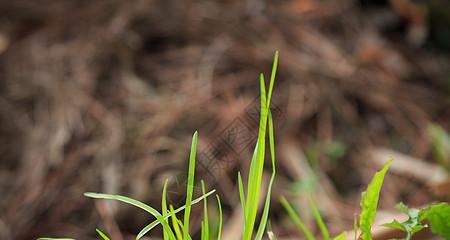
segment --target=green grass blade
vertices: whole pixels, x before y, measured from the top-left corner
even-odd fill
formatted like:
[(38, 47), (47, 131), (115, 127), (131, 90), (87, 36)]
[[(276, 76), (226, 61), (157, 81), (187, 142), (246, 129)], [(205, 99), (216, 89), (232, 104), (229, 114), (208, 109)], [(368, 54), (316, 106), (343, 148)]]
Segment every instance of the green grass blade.
[(252, 236), (253, 231), (257, 214), (259, 197), (261, 189), (261, 185), (264, 163), (265, 146), (265, 142), (267, 119), (268, 112), (267, 110), (266, 93), (264, 79), (263, 75), (261, 73), (260, 77), (261, 93), (261, 107), (259, 131), (257, 142), (255, 149), (254, 156), (250, 165), (250, 169), (248, 181), (247, 196), (244, 226), (243, 240), (250, 240)]
[(347, 232), (343, 231), (345, 232), (343, 232), (337, 236), (332, 239), (334, 240), (345, 240), (347, 237)]
[(377, 172), (372, 179), (366, 191), (362, 193), (361, 204), (360, 226), (362, 240), (372, 240), (371, 232), (371, 228), (373, 224), (377, 209), (379, 197), (381, 189), (384, 179), (385, 175), (391, 164), (392, 160), (390, 160), (384, 167), (381, 171)]
[(99, 193), (85, 192), (84, 196), (92, 198), (114, 200), (122, 202), (138, 207), (154, 216), (163, 226), (163, 227), (168, 233), (169, 234), (173, 235), (173, 232), (171, 232), (169, 227), (161, 214), (155, 209), (147, 205), (146, 204), (131, 198), (119, 195), (105, 194)]
[[(209, 225), (208, 213), (207, 204), (207, 198), (205, 198), (203, 202), (204, 202), (204, 218), (203, 222), (204, 226), (204, 239), (210, 240), (209, 239), (209, 232), (210, 234)], [(202, 193), (205, 194), (206, 192), (205, 184), (203, 180), (201, 182), (202, 189)], [(203, 239), (203, 234), (202, 237)]]
[(222, 208), (220, 199), (219, 195), (216, 194), (217, 202), (219, 210), (219, 222), (218, 231), (217, 240), (220, 240), (221, 239), (222, 231), (223, 218), (222, 213)]
[(201, 221), (201, 240), (206, 240), (206, 238), (205, 235), (206, 237), (205, 230), (205, 226), (203, 221)]
[(84, 196), (97, 199), (103, 199), (114, 200), (129, 204), (137, 207), (149, 213), (155, 217), (157, 218), (161, 216), (162, 216), (157, 210), (147, 205), (146, 204), (131, 198), (119, 195), (106, 194), (100, 193), (99, 193), (88, 192), (84, 193)]
[(242, 209), (245, 215), (245, 196), (243, 183), (242, 178), (240, 172), (238, 172), (238, 187), (240, 200)]
[(271, 75), (269, 87), (267, 99), (267, 104), (268, 108), (270, 108), (270, 104), (273, 90), (275, 80), (277, 69), (278, 63), (279, 53), (280, 52), (276, 51), (274, 57), (274, 58)]
[(96, 228), (96, 231), (100, 237), (104, 240), (110, 240), (110, 238), (104, 233), (99, 229)]
[(308, 196), (310, 204), (310, 205), (313, 211), (313, 214), (315, 218), (324, 239), (325, 240), (330, 240), (330, 236), (327, 228), (324, 222), (316, 205), (311, 195)]
[(307, 239), (308, 240), (315, 240), (315, 238), (312, 233), (308, 230), (297, 214), (293, 208), (289, 203), (284, 197), (281, 197), (280, 200), (281, 203), (286, 210), (289, 216), (300, 230), (303, 232)]
[[(136, 238), (136, 240), (138, 240), (140, 239), (146, 234), (159, 224), (162, 223), (158, 220), (155, 220), (143, 228), (139, 233)], [(205, 198), (209, 196), (215, 192), (217, 190), (211, 190), (211, 191), (204, 195), (192, 201), (191, 205), (194, 205), (200, 202)], [(186, 207), (185, 205), (181, 207), (176, 209), (174, 212), (175, 214), (180, 212), (184, 210)], [(172, 215), (168, 214), (166, 214), (162, 217), (166, 219), (170, 217)]]
[(267, 222), (270, 207), (271, 195), (271, 194), (273, 183), (275, 179), (276, 173), (276, 166), (274, 142), (273, 125), (273, 121), (272, 116), (270, 110), (269, 111), (268, 119), (269, 131), (269, 142), (271, 158), (272, 168), (272, 175), (269, 184), (266, 197), (266, 200), (261, 219), (255, 239), (257, 240), (261, 240), (263, 236)]
[(178, 223), (179, 220), (178, 219), (176, 216), (175, 211), (173, 205), (171, 205), (169, 206), (170, 210), (170, 216), (172, 220), (172, 224), (174, 232), (178, 240), (182, 240), (182, 233), (180, 229), (180, 225)]
[(192, 141), (190, 154), (189, 165), (188, 177), (186, 197), (186, 205), (185, 203), (186, 208), (184, 214), (183, 236), (183, 239), (187, 239), (189, 235), (190, 217), (191, 208), (194, 183), (195, 167), (196, 153), (198, 138), (198, 132), (196, 131), (193, 136)]
[(270, 101), (273, 89), (278, 61), (278, 53), (275, 53), (274, 61), (269, 88), (269, 97), (266, 93), (265, 83), (263, 74), (260, 75), (261, 101), (261, 109), (259, 127), (258, 137), (253, 157), (250, 165), (250, 169), (248, 178), (247, 193), (244, 216), (245, 216), (244, 223), (243, 240), (250, 240), (252, 236), (258, 209), (258, 204), (264, 165), (265, 144), (267, 121), (269, 111)]
[[(167, 213), (167, 203), (166, 199), (167, 195), (167, 191), (168, 179), (166, 179), (164, 183), (162, 195), (161, 201), (162, 211), (162, 215), (168, 214)], [(163, 231), (163, 239), (167, 239), (168, 238), (168, 234), (166, 230), (164, 228)], [(164, 217), (163, 220), (167, 222), (167, 221)]]

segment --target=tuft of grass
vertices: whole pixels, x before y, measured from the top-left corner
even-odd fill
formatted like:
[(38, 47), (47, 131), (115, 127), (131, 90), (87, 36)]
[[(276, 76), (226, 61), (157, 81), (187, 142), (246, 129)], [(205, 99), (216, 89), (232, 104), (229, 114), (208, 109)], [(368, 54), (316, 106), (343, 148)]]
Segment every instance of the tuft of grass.
[(250, 164), (250, 169), (248, 174), (247, 189), (247, 194), (245, 194), (241, 177), (238, 174), (239, 190), (242, 208), (244, 209), (244, 225), (242, 239), (245, 240), (251, 240), (255, 229), (256, 217), (258, 210), (258, 203), (260, 195), (265, 156), (266, 146), (267, 125), (269, 121), (269, 141), (271, 152), (273, 172), (268, 189), (262, 217), (260, 220), (260, 225), (255, 239), (261, 239), (266, 226), (267, 218), (270, 205), (270, 198), (271, 190), (275, 175), (275, 166), (273, 132), (273, 125), (270, 110), (270, 105), (278, 62), (278, 50), (275, 54), (269, 86), (267, 94), (263, 74), (260, 74), (260, 92), (261, 98), (259, 130), (257, 141)]
[[(195, 132), (192, 139), (191, 150), (190, 152), (186, 202), (185, 205), (175, 210), (171, 205), (168, 210), (166, 198), (168, 181), (167, 179), (164, 184), (161, 201), (162, 209), (162, 213), (150, 206), (146, 205), (146, 204), (131, 198), (119, 195), (115, 195), (98, 193), (91, 193), (89, 192), (84, 194), (86, 197), (102, 199), (114, 200), (126, 203), (137, 207), (151, 214), (156, 220), (143, 228), (137, 235), (136, 240), (140, 239), (156, 226), (161, 224), (163, 228), (163, 238), (166, 240), (181, 240), (179, 239), (187, 240), (191, 239), (189, 232), (191, 206), (205, 199), (210, 195), (216, 191), (214, 190), (207, 193), (203, 184), (203, 195), (196, 199), (192, 199), (193, 193), (195, 169), (196, 150), (198, 139), (198, 133)], [(176, 213), (183, 211), (184, 209), (184, 221), (182, 222), (176, 217)], [(168, 218), (172, 218), (171, 225)]]

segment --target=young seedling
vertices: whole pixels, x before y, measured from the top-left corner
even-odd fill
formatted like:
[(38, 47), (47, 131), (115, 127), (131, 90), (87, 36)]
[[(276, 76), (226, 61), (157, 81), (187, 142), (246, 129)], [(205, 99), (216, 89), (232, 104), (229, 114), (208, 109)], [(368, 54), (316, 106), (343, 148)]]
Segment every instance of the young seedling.
[(408, 215), (408, 219), (406, 221), (402, 222), (395, 220), (389, 223), (383, 224), (382, 226), (388, 227), (403, 231), (406, 235), (404, 240), (410, 240), (414, 234), (418, 232), (427, 227), (428, 226), (422, 223), (426, 220), (431, 227), (431, 231), (435, 234), (443, 237), (446, 239), (450, 239), (450, 205), (447, 203), (443, 203), (433, 204), (426, 208), (422, 209), (413, 208), (409, 208), (402, 203), (397, 204), (397, 209), (401, 212)]
[[(389, 161), (380, 172), (377, 172), (371, 181), (366, 191), (362, 193), (361, 206), (362, 209), (360, 219), (361, 239), (364, 240), (372, 240), (371, 229), (375, 216), (380, 192), (384, 177), (392, 161)], [(301, 232), (303, 232), (308, 240), (314, 240), (316, 239), (312, 233), (307, 229), (293, 208), (283, 196), (280, 200), (287, 212), (289, 216), (297, 226)], [(321, 231), (324, 240), (329, 240), (330, 238), (327, 228), (311, 196), (309, 198), (310, 205), (317, 223)], [(346, 239), (347, 233), (343, 232), (332, 239), (336, 240)], [(355, 219), (355, 234), (357, 226), (356, 219)]]
[[(258, 201), (261, 190), (261, 186), (264, 164), (264, 156), (266, 149), (267, 126), (268, 126), (269, 144), (272, 166), (272, 173), (267, 192), (263, 211), (254, 240), (261, 240), (264, 234), (267, 223), (269, 212), (271, 191), (273, 183), (275, 179), (275, 153), (273, 128), (273, 121), (270, 109), (270, 103), (273, 90), (278, 60), (278, 53), (276, 51), (268, 90), (267, 94), (263, 74), (260, 75), (261, 95), (261, 110), (259, 130), (257, 142), (251, 162), (250, 170), (248, 174), (247, 191), (247, 197), (245, 197), (243, 182), (240, 173), (238, 174), (239, 191), (242, 207), (244, 211), (244, 229), (242, 239), (247, 240), (251, 239), (255, 231), (256, 217), (258, 210)], [(144, 227), (137, 235), (136, 240), (140, 239), (158, 225), (162, 225), (164, 240), (193, 240), (189, 233), (190, 227), (190, 218), (191, 206), (204, 200), (204, 219), (201, 225), (201, 240), (208, 240), (213, 238), (208, 216), (207, 197), (212, 194), (215, 190), (206, 193), (205, 185), (202, 181), (202, 196), (193, 200), (193, 193), (195, 170), (195, 165), (198, 136), (196, 131), (193, 136), (190, 154), (185, 205), (175, 210), (172, 205), (168, 206), (166, 199), (168, 180), (165, 181), (161, 200), (161, 213), (154, 208), (134, 199), (119, 195), (86, 192), (84, 196), (92, 198), (114, 200), (129, 204), (139, 208), (151, 214), (156, 220)], [(219, 224), (217, 232), (217, 240), (221, 239), (223, 219), (220, 198), (216, 195), (219, 212)], [(109, 240), (109, 236), (97, 229), (97, 232), (102, 239)], [(183, 221), (177, 218), (176, 214), (184, 210), (184, 216)], [(56, 238), (41, 238), (41, 240), (57, 240)], [(62, 238), (58, 240), (70, 240), (67, 238)]]

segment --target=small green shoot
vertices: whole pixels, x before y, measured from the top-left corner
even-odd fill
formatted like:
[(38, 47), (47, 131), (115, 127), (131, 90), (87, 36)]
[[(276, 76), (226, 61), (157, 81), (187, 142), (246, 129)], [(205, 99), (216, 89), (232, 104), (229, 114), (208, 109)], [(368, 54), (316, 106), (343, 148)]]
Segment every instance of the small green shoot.
[(375, 217), (377, 209), (379, 197), (381, 189), (384, 179), (385, 175), (391, 164), (392, 160), (390, 160), (384, 167), (381, 171), (377, 172), (372, 179), (366, 191), (362, 193), (361, 204), (361, 209), (360, 222), (359, 220), (360, 225), (361, 235), (362, 240), (372, 240), (371, 230)]
[(413, 208), (409, 208), (405, 205), (403, 203), (399, 203), (396, 207), (399, 211), (403, 213), (408, 215), (408, 219), (405, 221), (401, 223), (396, 220), (393, 220), (392, 222), (381, 225), (387, 227), (388, 227), (400, 230), (406, 233), (406, 237), (403, 239), (408, 240), (410, 240), (415, 233), (426, 227), (421, 223), (420, 218), (420, 209)]
[[(266, 129), (269, 120), (269, 129), (271, 124), (269, 119), (270, 113), (270, 105), (276, 73), (278, 62), (278, 52), (276, 52), (274, 59), (268, 92), (266, 96), (265, 82), (263, 74), (260, 75), (261, 113), (260, 114), (259, 131), (257, 141), (251, 161), (247, 185), (247, 193), (246, 197), (243, 187), (242, 180), (238, 175), (240, 200), (246, 199), (244, 204), (242, 201), (241, 205), (244, 210), (244, 226), (242, 240), (251, 240), (254, 231), (258, 209), (258, 203), (261, 189), (266, 147)], [(274, 178), (274, 172), (273, 172), (266, 198), (266, 202), (263, 213), (263, 217), (260, 221), (260, 225), (257, 232), (256, 239), (262, 238), (262, 232), (264, 232), (268, 214), (268, 210), (270, 203), (271, 186)], [(273, 136), (270, 144), (273, 146)], [(273, 156), (272, 161), (274, 168), (274, 158)], [(271, 154), (274, 155), (273, 150)]]

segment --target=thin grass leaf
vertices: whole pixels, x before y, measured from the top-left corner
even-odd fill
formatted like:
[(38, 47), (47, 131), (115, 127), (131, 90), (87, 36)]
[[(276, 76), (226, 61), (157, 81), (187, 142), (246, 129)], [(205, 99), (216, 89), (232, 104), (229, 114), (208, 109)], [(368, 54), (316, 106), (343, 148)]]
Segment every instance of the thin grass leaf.
[(245, 196), (243, 183), (242, 178), (240, 172), (238, 172), (238, 187), (240, 200), (242, 209), (245, 215)]
[(313, 214), (315, 218), (321, 232), (323, 237), (325, 240), (329, 240), (331, 239), (326, 225), (325, 224), (315, 203), (311, 195), (308, 195), (308, 200), (309, 198), (310, 205), (313, 211)]
[(284, 197), (281, 197), (280, 200), (281, 203), (288, 213), (289, 216), (293, 221), (299, 229), (301, 231), (302, 231), (308, 240), (315, 240), (315, 238), (312, 233), (308, 230), (297, 214), (293, 208), (289, 203)]
[[(203, 221), (204, 233), (202, 233), (202, 239), (210, 240), (209, 239), (209, 232), (210, 234), (209, 225), (208, 213), (207, 204), (207, 198), (205, 198), (203, 202), (204, 202), (204, 219)], [(202, 193), (205, 194), (206, 190), (204, 181), (203, 180), (201, 181)], [(203, 232), (203, 229), (202, 230)]]
[(244, 227), (243, 240), (249, 240), (251, 239), (255, 223), (258, 206), (259, 197), (261, 189), (261, 185), (263, 170), (264, 163), (265, 145), (265, 140), (267, 120), (267, 110), (266, 93), (264, 79), (263, 75), (261, 73), (260, 77), (261, 99), (261, 108), (259, 130), (257, 142), (250, 166), (250, 170), (249, 172), (246, 205)]
[(158, 211), (150, 206), (146, 205), (146, 204), (134, 199), (125, 196), (119, 195), (107, 194), (90, 192), (86, 192), (85, 194), (84, 192), (84, 196), (91, 198), (99, 199), (103, 199), (114, 200), (129, 204), (137, 207), (149, 213), (155, 217), (158, 218), (162, 216)]
[(110, 240), (110, 238), (104, 233), (100, 230), (101, 229), (96, 228), (96, 231), (99, 236), (104, 240)]
[(345, 240), (347, 237), (347, 232), (343, 231), (345, 232), (343, 232), (337, 236), (332, 239), (334, 240)]
[(191, 208), (194, 183), (195, 167), (196, 153), (198, 138), (198, 133), (196, 130), (193, 136), (190, 153), (189, 164), (188, 179), (187, 183), (186, 200), (186, 205), (185, 203), (186, 208), (184, 214), (183, 239), (187, 239), (189, 235), (190, 217)]
[(173, 233), (170, 229), (163, 217), (157, 210), (147, 205), (146, 204), (131, 198), (119, 195), (105, 194), (100, 193), (86, 192), (84, 196), (92, 198), (114, 200), (122, 202), (138, 207), (154, 216), (163, 226), (163, 228), (168, 229), (168, 234), (173, 235)]
[[(160, 224), (160, 221), (156, 220), (155, 220), (143, 228), (139, 233), (136, 238), (136, 240), (138, 240), (140, 239), (146, 234), (159, 224)], [(215, 192), (217, 190), (211, 190), (211, 191), (204, 195), (192, 201), (191, 205), (194, 205), (198, 203)], [(175, 214), (180, 212), (186, 208), (185, 204), (184, 206), (181, 207), (176, 209), (174, 212)], [(166, 219), (171, 216), (170, 214), (166, 214), (162, 217), (165, 219)]]
[(370, 183), (366, 191), (362, 193), (361, 204), (360, 226), (362, 240), (372, 240), (371, 230), (374, 220), (376, 213), (380, 193), (381, 189), (384, 179), (385, 175), (391, 164), (392, 160), (390, 160), (383, 168), (383, 169), (375, 174)]
[(220, 240), (221, 239), (222, 231), (222, 226), (223, 222), (222, 217), (223, 219), (222, 212), (222, 208), (220, 199), (219, 195), (216, 194), (217, 202), (219, 210), (219, 222), (218, 231), (217, 240)]
[(178, 219), (176, 216), (175, 211), (173, 205), (170, 205), (169, 207), (170, 211), (170, 215), (172, 222), (173, 229), (176, 236), (178, 240), (182, 240), (183, 235), (180, 229), (180, 225), (178, 223), (179, 220)]
[[(167, 191), (168, 179), (166, 179), (164, 183), (162, 195), (161, 201), (162, 211), (162, 215), (168, 214), (167, 213), (167, 203), (166, 199), (167, 195)], [(166, 229), (163, 229), (163, 239), (167, 239), (168, 237), (168, 233)], [(163, 220), (167, 222), (167, 221), (164, 217)], [(167, 225), (168, 227), (168, 224)]]
[(274, 140), (273, 125), (273, 121), (272, 116), (270, 110), (269, 111), (268, 119), (269, 131), (269, 142), (271, 158), (272, 168), (272, 175), (269, 184), (266, 197), (266, 200), (261, 219), (257, 232), (255, 239), (257, 240), (261, 240), (263, 236), (267, 222), (270, 206), (271, 196), (271, 192), (274, 180), (275, 180), (276, 173), (275, 156)]
[(279, 52), (277, 50), (275, 53), (272, 69), (270, 81), (268, 94), (267, 101), (267, 108), (270, 109), (271, 96), (272, 96), (275, 79), (278, 65)]

